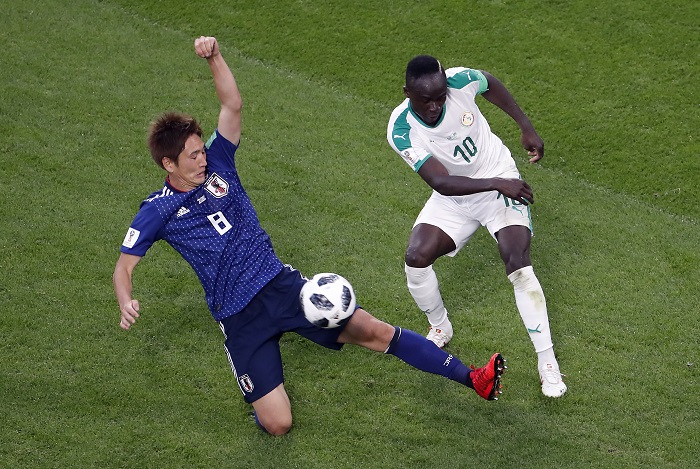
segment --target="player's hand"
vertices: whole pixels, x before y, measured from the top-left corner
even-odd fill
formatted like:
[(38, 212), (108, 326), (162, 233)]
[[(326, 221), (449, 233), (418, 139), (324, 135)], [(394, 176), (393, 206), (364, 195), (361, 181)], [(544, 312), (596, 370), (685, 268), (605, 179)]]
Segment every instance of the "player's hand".
[(138, 301), (133, 299), (124, 305), (120, 306), (121, 314), (120, 323), (120, 327), (125, 330), (129, 330), (139, 316), (138, 312), (140, 308)]
[(529, 160), (530, 163), (534, 163), (540, 160), (544, 155), (544, 143), (537, 133), (534, 129), (522, 133), (521, 141), (524, 148), (528, 151), (528, 155), (532, 157)]
[(532, 189), (525, 181), (518, 179), (514, 179), (496, 178), (497, 184), (497, 190), (504, 196), (527, 205), (534, 203), (534, 197)]
[(208, 59), (213, 57), (219, 54), (219, 48), (218, 43), (215, 37), (210, 37), (200, 36), (199, 38), (195, 39), (194, 46), (195, 51), (197, 55), (203, 58)]

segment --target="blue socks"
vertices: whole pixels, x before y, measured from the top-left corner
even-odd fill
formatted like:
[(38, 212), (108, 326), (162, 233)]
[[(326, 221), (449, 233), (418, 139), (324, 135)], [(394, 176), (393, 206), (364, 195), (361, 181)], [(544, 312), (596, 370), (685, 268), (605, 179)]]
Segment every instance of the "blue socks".
[(263, 432), (268, 433), (264, 426), (261, 424), (258, 418), (257, 413), (255, 410), (253, 413), (254, 420), (256, 424)]
[(395, 333), (385, 353), (391, 354), (419, 370), (443, 376), (452, 380), (473, 388), (469, 374), (471, 370), (456, 357), (443, 351), (432, 342), (415, 332), (395, 326)]

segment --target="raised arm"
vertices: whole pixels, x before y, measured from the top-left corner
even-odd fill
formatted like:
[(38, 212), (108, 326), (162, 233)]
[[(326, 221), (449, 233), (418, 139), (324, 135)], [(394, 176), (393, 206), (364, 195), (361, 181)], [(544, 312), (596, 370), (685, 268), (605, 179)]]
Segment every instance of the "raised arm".
[(218, 126), (219, 133), (234, 144), (239, 144), (241, 133), (241, 117), (242, 101), (235, 78), (220, 52), (216, 38), (201, 36), (194, 41), (194, 48), (198, 56), (206, 59), (211, 70), (219, 100), (221, 104), (221, 110), (219, 115)]
[(521, 130), (521, 143), (531, 157), (529, 161), (533, 163), (541, 159), (544, 155), (544, 142), (537, 133), (529, 119), (519, 106), (512, 95), (507, 89), (499, 80), (489, 73), (482, 70), (482, 72), (487, 79), (489, 89), (482, 94), (483, 97), (507, 113), (518, 125)]
[(138, 301), (132, 298), (132, 273), (134, 268), (142, 257), (121, 253), (115, 267), (113, 278), (114, 291), (118, 301), (121, 313), (120, 322), (120, 327), (125, 330), (129, 329), (139, 316), (139, 305)]

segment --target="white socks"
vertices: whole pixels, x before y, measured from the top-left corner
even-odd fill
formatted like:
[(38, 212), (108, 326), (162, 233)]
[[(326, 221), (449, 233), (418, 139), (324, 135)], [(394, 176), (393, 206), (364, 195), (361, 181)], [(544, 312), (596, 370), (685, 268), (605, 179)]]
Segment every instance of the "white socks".
[(538, 369), (546, 364), (558, 365), (554, 354), (544, 293), (531, 265), (511, 273), (508, 277), (514, 287), (515, 300), (522, 319), (538, 355)]
[[(516, 303), (518, 309), (538, 356), (538, 369), (549, 363), (558, 368), (557, 361), (554, 354), (547, 311), (545, 295), (531, 265), (509, 274), (508, 278), (513, 285)], [(417, 305), (426, 315), (431, 326), (441, 326), (448, 318), (448, 313), (444, 306), (440, 292), (437, 278), (432, 265), (424, 268), (416, 268), (405, 265), (405, 269), (408, 289)]]
[(433, 269), (432, 265), (424, 268), (416, 268), (405, 265), (405, 269), (408, 289), (417, 305), (426, 315), (431, 326), (438, 326), (447, 320), (447, 311), (444, 306), (440, 292), (436, 275)]

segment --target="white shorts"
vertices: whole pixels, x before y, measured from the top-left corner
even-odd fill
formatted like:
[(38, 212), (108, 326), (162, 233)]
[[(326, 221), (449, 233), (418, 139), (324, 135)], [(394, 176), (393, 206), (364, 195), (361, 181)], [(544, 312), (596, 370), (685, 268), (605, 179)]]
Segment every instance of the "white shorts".
[(444, 196), (434, 191), (419, 214), (413, 226), (420, 224), (428, 224), (438, 227), (451, 237), (457, 248), (447, 255), (454, 256), (468, 242), (480, 226), (485, 226), (495, 240), (497, 232), (506, 226), (519, 225), (525, 226), (533, 232), (530, 210), (529, 206), (505, 197), (497, 191), (491, 191), (462, 196)]

